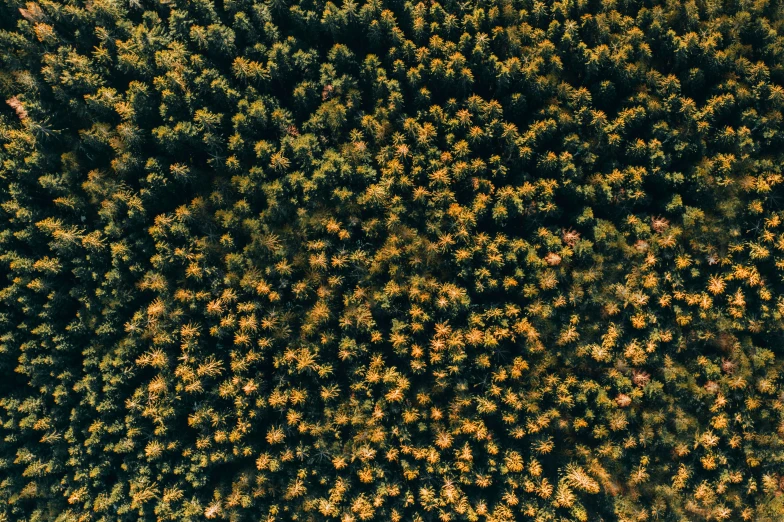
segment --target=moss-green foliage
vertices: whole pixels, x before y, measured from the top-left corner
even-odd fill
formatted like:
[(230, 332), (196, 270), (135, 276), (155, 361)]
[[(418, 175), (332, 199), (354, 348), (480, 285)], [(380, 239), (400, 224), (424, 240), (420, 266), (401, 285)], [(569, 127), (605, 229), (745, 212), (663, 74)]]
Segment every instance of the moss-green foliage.
[(784, 131), (784, 6), (780, 0), (617, 0), (345, 1), (303, 0), (5, 0), (0, 9), (0, 520), (25, 522), (193, 520), (270, 521), (781, 521), (784, 517), (784, 282)]

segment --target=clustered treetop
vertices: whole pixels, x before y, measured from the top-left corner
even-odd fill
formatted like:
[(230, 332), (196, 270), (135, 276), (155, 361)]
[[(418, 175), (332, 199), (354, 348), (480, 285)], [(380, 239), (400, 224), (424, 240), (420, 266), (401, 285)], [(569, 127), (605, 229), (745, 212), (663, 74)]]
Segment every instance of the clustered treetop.
[(780, 0), (481, 0), (471, 1), (325, 0), (4, 0), (0, 13), (0, 521), (281, 521), (504, 522), (781, 521), (784, 516), (784, 130), (784, 3)]

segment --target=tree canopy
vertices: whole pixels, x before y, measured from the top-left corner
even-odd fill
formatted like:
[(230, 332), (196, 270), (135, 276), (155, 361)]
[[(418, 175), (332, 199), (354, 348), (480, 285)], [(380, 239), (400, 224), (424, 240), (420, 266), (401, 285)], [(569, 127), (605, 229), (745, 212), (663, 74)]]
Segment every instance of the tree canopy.
[(365, 0), (3, 0), (0, 11), (0, 522), (175, 521), (609, 522), (780, 521), (784, 518), (784, 132), (784, 3), (780, 0)]

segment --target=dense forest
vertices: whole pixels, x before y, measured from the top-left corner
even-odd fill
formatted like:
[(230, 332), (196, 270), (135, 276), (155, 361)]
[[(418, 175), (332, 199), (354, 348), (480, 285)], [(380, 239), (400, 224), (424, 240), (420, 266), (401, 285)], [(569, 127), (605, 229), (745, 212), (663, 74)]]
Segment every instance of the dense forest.
[(0, 522), (136, 521), (667, 522), (784, 521), (784, 2), (780, 0), (159, 0), (1, 0), (0, 22)]

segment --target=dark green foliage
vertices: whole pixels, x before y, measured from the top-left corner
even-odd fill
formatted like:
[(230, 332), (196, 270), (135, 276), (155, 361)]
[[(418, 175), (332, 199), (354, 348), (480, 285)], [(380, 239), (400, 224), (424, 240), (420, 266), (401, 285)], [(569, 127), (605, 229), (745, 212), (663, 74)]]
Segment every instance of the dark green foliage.
[(784, 4), (780, 1), (491, 0), (480, 2), (269, 0), (76, 0), (65, 2), (0, 2), (0, 490), (0, 521), (231, 520), (366, 521), (780, 521), (784, 516), (784, 215), (782, 110), (784, 106)]

